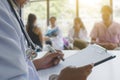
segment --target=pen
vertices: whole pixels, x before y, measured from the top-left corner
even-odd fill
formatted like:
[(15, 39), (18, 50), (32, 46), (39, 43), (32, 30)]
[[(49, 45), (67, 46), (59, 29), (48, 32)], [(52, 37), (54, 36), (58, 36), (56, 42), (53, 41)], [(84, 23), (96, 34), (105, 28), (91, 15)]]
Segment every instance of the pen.
[[(49, 45), (47, 45), (48, 50), (52, 53), (57, 53), (57, 52), (54, 48)], [(65, 60), (63, 57), (59, 56), (57, 57), (63, 61)]]

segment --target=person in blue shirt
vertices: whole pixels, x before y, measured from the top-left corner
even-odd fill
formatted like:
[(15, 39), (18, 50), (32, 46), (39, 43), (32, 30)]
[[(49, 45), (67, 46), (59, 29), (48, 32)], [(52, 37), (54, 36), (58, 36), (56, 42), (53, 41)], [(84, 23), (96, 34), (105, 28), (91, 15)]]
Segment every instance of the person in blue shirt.
[[(60, 50), (55, 54), (50, 54), (40, 59), (34, 60), (33, 61), (29, 59), (28, 58), (26, 55), (26, 51), (28, 47), (26, 44), (26, 41), (23, 33), (22, 32), (20, 25), (13, 12), (11, 8), (9, 2), (8, 4), (8, 0), (0, 0), (0, 80), (40, 80), (38, 75), (37, 70), (48, 68), (54, 66), (58, 64), (60, 60), (56, 57), (60, 56), (63, 57), (63, 55)], [(92, 65), (89, 65), (84, 67), (78, 68), (65, 68), (60, 74), (58, 80), (68, 80), (67, 76), (71, 75), (73, 75), (73, 77), (70, 76), (70, 78), (69, 80), (73, 80), (76, 76), (78, 78), (75, 80), (86, 80), (88, 75), (89, 75), (92, 69)], [(9, 0), (12, 4), (14, 7), (15, 11), (16, 11), (19, 18), (21, 17), (21, 9), (28, 0)], [(74, 71), (74, 73), (71, 73), (71, 71)]]

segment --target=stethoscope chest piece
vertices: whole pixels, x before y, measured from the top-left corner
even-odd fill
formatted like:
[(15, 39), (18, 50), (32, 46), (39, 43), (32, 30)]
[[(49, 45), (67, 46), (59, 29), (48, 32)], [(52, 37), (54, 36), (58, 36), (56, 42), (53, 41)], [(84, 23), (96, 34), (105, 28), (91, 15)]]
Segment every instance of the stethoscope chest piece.
[(26, 54), (28, 58), (28, 59), (32, 60), (37, 57), (37, 54), (33, 49), (29, 48), (26, 50)]

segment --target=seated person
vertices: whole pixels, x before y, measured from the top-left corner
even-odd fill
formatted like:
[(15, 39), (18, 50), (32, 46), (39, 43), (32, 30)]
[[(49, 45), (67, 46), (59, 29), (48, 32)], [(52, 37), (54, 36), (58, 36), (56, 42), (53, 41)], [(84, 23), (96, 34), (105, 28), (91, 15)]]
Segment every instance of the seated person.
[(37, 24), (36, 26), (36, 21), (37, 19), (35, 15), (33, 14), (29, 14), (28, 17), (28, 19), (26, 27), (28, 34), (33, 42), (37, 45), (42, 48), (43, 46), (43, 38), (42, 33), (40, 28), (38, 28)]
[[(62, 35), (61, 31), (57, 25), (56, 24), (56, 18), (55, 17), (51, 17), (50, 20), (51, 25), (49, 27), (48, 25), (47, 31), (45, 35), (45, 39), (48, 44), (52, 45), (55, 49), (59, 50), (63, 50), (64, 48), (64, 44)], [(50, 41), (51, 41), (51, 42), (50, 43)]]
[(74, 25), (70, 30), (68, 35), (69, 41), (70, 43), (74, 44), (74, 46), (80, 49), (82, 49), (86, 47), (88, 45), (86, 44), (87, 38), (87, 32), (82, 21), (79, 17), (78, 17), (74, 19)]
[(116, 48), (116, 46), (117, 48), (120, 42), (120, 30), (119, 32), (120, 28), (120, 24), (117, 23), (112, 20), (112, 12), (113, 14), (111, 7), (107, 6), (103, 6), (101, 10), (102, 16), (102, 20), (104, 20), (100, 22), (95, 24), (95, 25), (92, 31), (90, 37), (91, 35), (92, 41), (92, 43), (96, 43), (106, 48), (107, 49), (112, 50)]

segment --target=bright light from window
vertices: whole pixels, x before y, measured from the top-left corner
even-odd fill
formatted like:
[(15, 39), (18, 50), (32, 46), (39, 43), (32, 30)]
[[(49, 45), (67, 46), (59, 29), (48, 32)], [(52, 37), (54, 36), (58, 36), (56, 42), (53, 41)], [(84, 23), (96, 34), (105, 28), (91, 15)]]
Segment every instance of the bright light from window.
[[(77, 0), (80, 2), (78, 3), (87, 4), (89, 6), (97, 6), (97, 4), (104, 5), (109, 5), (110, 1), (109, 3), (109, 0)], [(75, 0), (69, 0), (69, 3), (72, 4), (77, 1)]]
[(68, 0), (69, 7), (74, 8), (75, 10), (76, 6), (76, 0)]
[(71, 4), (75, 2), (75, 0), (69, 0), (70, 5)]
[(101, 0), (81, 0), (78, 2), (85, 4), (91, 5), (92, 6), (96, 6), (96, 4), (101, 3)]
[(101, 19), (101, 15), (100, 11), (103, 5), (110, 5), (110, 0), (79, 0), (79, 15), (82, 19), (89, 34), (87, 35), (89, 35), (95, 23), (100, 21)]

